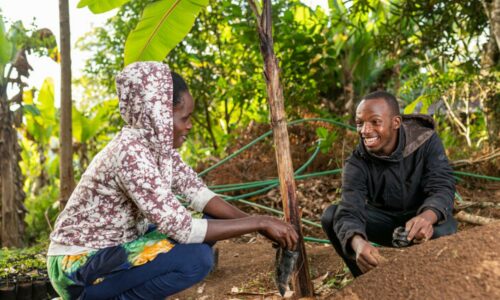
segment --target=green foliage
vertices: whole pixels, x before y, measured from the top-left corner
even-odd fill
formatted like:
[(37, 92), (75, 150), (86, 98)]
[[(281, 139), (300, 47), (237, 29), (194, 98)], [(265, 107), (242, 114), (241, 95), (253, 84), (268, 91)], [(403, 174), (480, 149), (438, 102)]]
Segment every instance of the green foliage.
[[(460, 1), (359, 0), (355, 1), (329, 0), (329, 10), (308, 7), (296, 0), (273, 0), (274, 49), (278, 58), (288, 119), (316, 116), (333, 118), (350, 122), (355, 102), (371, 90), (384, 89), (394, 93), (402, 102), (405, 113), (433, 113), (440, 136), (455, 158), (465, 158), (472, 151), (493, 142), (487, 132), (498, 121), (487, 113), (495, 110), (495, 106), (487, 107), (498, 98), (498, 54), (492, 68), (485, 70), (483, 45), (489, 37), (488, 19), (482, 7), (472, 0)], [(116, 15), (110, 18), (104, 27), (95, 29), (78, 42), (80, 48), (92, 54), (86, 64), (85, 75), (77, 80), (84, 99), (78, 99), (73, 115), (75, 174), (80, 176), (92, 158), (122, 126), (115, 94), (114, 77), (130, 61), (146, 59), (163, 60), (184, 77), (196, 102), (193, 133), (181, 151), (190, 165), (226, 155), (226, 147), (239, 138), (236, 134), (254, 122), (269, 123), (265, 80), (254, 16), (245, 1), (221, 0), (202, 1), (196, 9), (184, 0), (177, 16), (169, 15), (164, 5), (168, 1), (138, 0), (111, 0), (105, 1), (81, 0), (78, 5), (99, 12), (119, 6)], [(45, 210), (51, 221), (56, 192), (51, 186), (55, 186), (58, 172), (58, 111), (53, 102), (53, 88), (47, 81), (32, 101), (28, 92), (23, 97), (24, 127), (19, 129), (23, 136), (23, 173), (27, 176), (25, 190), (28, 194), (30, 214), (28, 218), (30, 239), (34, 239), (37, 232), (46, 233)], [(22, 24), (17, 24), (7, 33), (1, 30), (0, 40), (9, 39), (12, 49), (17, 49), (33, 35), (23, 29)], [(316, 132), (321, 141), (320, 150), (325, 154), (337, 140), (337, 134), (320, 127)], [(151, 45), (152, 53), (140, 59), (139, 52), (146, 51), (149, 38), (153, 41)], [(173, 32), (180, 41), (195, 20), (191, 30), (180, 43), (171, 41)], [(181, 28), (160, 21), (166, 15), (169, 23), (177, 20)], [(343, 278), (336, 278), (331, 284), (335, 286), (343, 285)], [(0, 55), (9, 52), (2, 41)], [(163, 44), (167, 39), (164, 32), (172, 26), (168, 36), (169, 44)], [(148, 26), (149, 32), (132, 32)], [(141, 38), (143, 42), (131, 42), (134, 36)], [(154, 13), (149, 24), (144, 19)], [(201, 8), (198, 18), (193, 18)]]
[(202, 9), (207, 6), (209, 0), (186, 0), (182, 1), (174, 0), (160, 0), (150, 4), (144, 8), (141, 19), (134, 30), (128, 36), (125, 45), (125, 66), (135, 61), (162, 61), (171, 50), (184, 38), (191, 28), (196, 17)]
[(82, 8), (88, 6), (89, 10), (96, 14), (103, 13), (113, 9), (121, 6), (126, 3), (130, 1), (131, 0), (80, 0), (77, 7)]
[(25, 219), (27, 226), (25, 239), (30, 243), (32, 243), (38, 240), (48, 240), (48, 237), (51, 231), (51, 227), (54, 223), (59, 212), (58, 207), (58, 201), (59, 191), (58, 186), (55, 181), (53, 184), (43, 187), (37, 194), (31, 193), (29, 195), (25, 201), (25, 205), (28, 211)]
[(328, 129), (321, 127), (320, 127), (316, 129), (316, 134), (318, 135), (320, 144), (320, 151), (324, 154), (328, 153), (331, 148), (333, 145), (338, 139), (338, 133), (335, 131), (328, 131)]
[(13, 53), (12, 44), (9, 40), (6, 35), (5, 27), (3, 22), (3, 18), (0, 14), (0, 65), (4, 65), (8, 63), (12, 58)]
[(10, 249), (4, 248), (0, 250), (0, 281), (6, 280), (8, 278), (18, 277), (19, 274), (34, 280), (41, 278), (46, 279), (46, 258), (45, 254), (47, 249), (47, 243), (42, 243), (32, 247), (21, 249)]

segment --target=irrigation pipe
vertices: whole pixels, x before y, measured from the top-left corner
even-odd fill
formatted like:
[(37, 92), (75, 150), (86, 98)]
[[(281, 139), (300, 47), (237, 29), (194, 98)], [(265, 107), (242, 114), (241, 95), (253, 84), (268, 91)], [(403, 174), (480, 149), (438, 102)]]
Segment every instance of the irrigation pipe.
[[(219, 195), (224, 199), (228, 201), (238, 201), (248, 205), (256, 207), (282, 216), (284, 212), (243, 199), (256, 195), (261, 194), (278, 186), (279, 182), (277, 178), (274, 179), (244, 183), (230, 184), (209, 186), (210, 189), (217, 193), (256, 188), (262, 187), (261, 189), (241, 195), (235, 196)], [(300, 175), (300, 173), (308, 167), (319, 153), (320, 145), (318, 140), (318, 144), (314, 152), (306, 162), (298, 169), (294, 173), (294, 179), (299, 180), (319, 176), (338, 174), (342, 172), (342, 169), (337, 169)], [(254, 145), (272, 134), (272, 129), (260, 136), (230, 155), (208, 168), (198, 174), (200, 177), (205, 175), (209, 172), (230, 160)], [(349, 130), (354, 131), (355, 127), (335, 120), (323, 118), (310, 118), (308, 119), (302, 119), (288, 122), (288, 126), (295, 125), (300, 123), (317, 121), (330, 123)], [(454, 171), (453, 174), (458, 181), (464, 180), (459, 176), (465, 176), (493, 181), (500, 181), (499, 177), (488, 176), (484, 175), (458, 171)], [(311, 237), (304, 237), (304, 241), (320, 243), (330, 243), (328, 240)], [(302, 223), (321, 228), (321, 225), (305, 218), (301, 218)], [(463, 200), (460, 194), (456, 191), (455, 196), (460, 203)]]

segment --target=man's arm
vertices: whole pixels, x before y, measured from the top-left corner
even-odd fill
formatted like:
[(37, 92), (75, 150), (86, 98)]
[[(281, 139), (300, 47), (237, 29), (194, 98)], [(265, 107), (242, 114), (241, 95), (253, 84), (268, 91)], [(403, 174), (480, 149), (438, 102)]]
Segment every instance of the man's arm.
[(346, 162), (342, 176), (342, 200), (338, 207), (334, 216), (334, 230), (342, 246), (344, 253), (349, 256), (354, 257), (355, 255), (354, 247), (351, 245), (351, 241), (356, 234), (367, 241), (365, 230), (366, 223), (365, 208), (365, 200), (368, 194), (366, 184), (367, 176), (362, 167), (354, 158)]
[(418, 210), (417, 214), (419, 214), (428, 209), (438, 211), (441, 215), (437, 222), (444, 222), (451, 213), (453, 208), (453, 204), (455, 189), (455, 180), (452, 173), (452, 169), (449, 164), (443, 145), (436, 133), (430, 139), (426, 146), (425, 153), (425, 162), (424, 171), (421, 182), (424, 192), (427, 196), (422, 205)]
[(408, 240), (416, 239), (417, 240), (427, 240), (431, 238), (433, 234), (433, 224), (440, 222), (444, 222), (451, 213), (453, 208), (453, 202), (455, 190), (455, 183), (449, 163), (441, 141), (435, 132), (425, 147), (425, 161), (424, 172), (421, 180), (421, 184), (427, 197), (424, 202), (417, 211), (417, 216), (413, 218), (406, 223), (406, 228), (409, 232), (408, 236)]

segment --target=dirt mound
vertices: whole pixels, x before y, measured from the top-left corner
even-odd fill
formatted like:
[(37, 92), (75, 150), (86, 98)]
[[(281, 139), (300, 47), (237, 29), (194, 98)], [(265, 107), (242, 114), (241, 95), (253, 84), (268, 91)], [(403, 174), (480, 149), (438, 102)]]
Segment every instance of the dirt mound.
[(390, 258), (388, 263), (358, 278), (350, 285), (335, 295), (334, 299), (500, 299), (500, 259), (499, 255), (500, 242), (498, 233), (500, 229), (500, 221), (486, 226), (478, 227), (464, 231), (452, 236), (446, 237), (406, 249)]

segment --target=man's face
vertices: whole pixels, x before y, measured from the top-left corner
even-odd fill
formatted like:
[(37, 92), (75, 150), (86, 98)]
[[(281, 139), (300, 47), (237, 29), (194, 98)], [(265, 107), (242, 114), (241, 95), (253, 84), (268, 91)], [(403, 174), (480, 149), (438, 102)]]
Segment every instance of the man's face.
[(189, 92), (184, 92), (180, 94), (181, 102), (175, 106), (173, 112), (173, 124), (174, 130), (173, 134), (174, 138), (173, 145), (174, 148), (180, 148), (186, 139), (189, 132), (192, 127), (191, 118), (192, 113), (194, 108), (194, 100)]
[(359, 134), (366, 149), (372, 153), (381, 156), (388, 156), (395, 150), (398, 136), (398, 130), (401, 124), (401, 116), (392, 116), (392, 114), (389, 106), (384, 99), (371, 99), (369, 100), (363, 100), (358, 106), (356, 112), (356, 127)]

